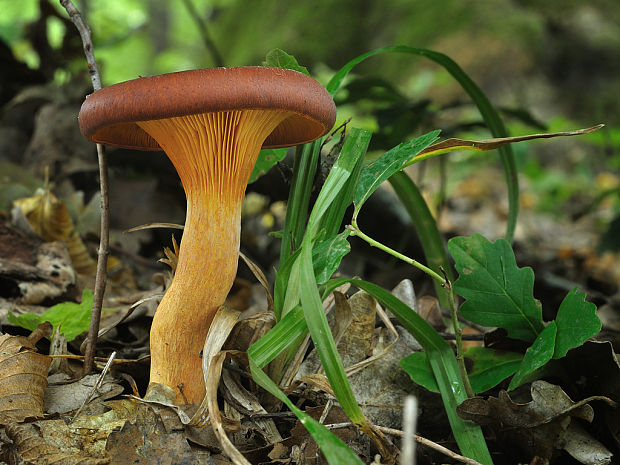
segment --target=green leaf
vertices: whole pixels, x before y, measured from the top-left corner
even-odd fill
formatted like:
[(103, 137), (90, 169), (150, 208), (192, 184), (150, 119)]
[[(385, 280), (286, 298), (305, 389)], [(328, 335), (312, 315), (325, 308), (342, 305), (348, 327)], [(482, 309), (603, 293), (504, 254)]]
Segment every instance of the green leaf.
[(530, 267), (519, 268), (509, 243), (504, 238), (492, 243), (481, 235), (476, 234), (470, 237), (455, 237), (448, 242), (448, 248), (455, 261), (459, 277), (454, 284), (454, 290), (466, 300), (460, 308), (462, 315), (470, 321), (485, 326), (506, 328), (509, 337), (532, 342), (544, 328), (540, 303), (533, 296), (534, 273)]
[(36, 314), (27, 313), (21, 314), (15, 314), (9, 311), (8, 314), (8, 322), (14, 326), (18, 326), (31, 331), (35, 330), (41, 322), (40, 316)]
[(592, 303), (585, 301), (586, 294), (579, 291), (575, 288), (568, 293), (560, 305), (555, 321), (557, 329), (553, 359), (563, 358), (570, 349), (580, 346), (588, 339), (596, 335), (601, 329), (602, 325), (600, 320), (596, 314), (596, 306)]
[(551, 360), (554, 354), (554, 350), (556, 338), (557, 328), (555, 322), (551, 322), (538, 336), (530, 348), (528, 348), (518, 369), (511, 381), (508, 390), (512, 390), (518, 387), (528, 376)]
[(363, 204), (378, 187), (391, 176), (402, 168), (405, 162), (437, 140), (440, 131), (436, 130), (417, 138), (412, 141), (405, 142), (393, 148), (371, 163), (362, 168), (354, 197), (355, 210), (352, 217), (356, 218)]
[(91, 289), (84, 289), (83, 291), (81, 303), (66, 302), (55, 305), (40, 315), (27, 314), (17, 315), (9, 314), (9, 322), (23, 327), (30, 330), (36, 329), (37, 325), (44, 321), (50, 322), (53, 326), (54, 332), (60, 324), (61, 331), (69, 342), (76, 338), (76, 337), (89, 329), (93, 303), (93, 295)]
[(400, 360), (400, 366), (411, 378), (415, 383), (420, 385), (432, 392), (440, 392), (434, 375), (432, 369), (425, 352), (415, 352)]
[(252, 183), (271, 169), (274, 165), (282, 160), (287, 155), (287, 148), (279, 148), (277, 149), (265, 149), (261, 150), (249, 179), (248, 184)]
[(464, 354), (465, 357), (473, 361), (473, 367), (469, 376), (470, 381), (472, 388), (475, 393), (481, 393), (487, 391), (495, 386), (515, 373), (519, 367), (523, 359), (523, 355), (518, 353), (506, 351), (502, 351), (481, 347), (470, 347)]
[(277, 48), (272, 50), (267, 53), (265, 63), (264, 61), (264, 66), (280, 68), (289, 69), (300, 72), (307, 75), (310, 75), (306, 67), (300, 65), (297, 61), (295, 57), (287, 53), (280, 49)]
[(368, 425), (355, 398), (349, 383), (323, 308), (313, 271), (311, 252), (311, 240), (307, 235), (301, 247), (300, 264), (300, 297), (307, 325), (321, 362), (322, 366), (339, 403), (352, 422), (362, 429), (366, 429)]
[(319, 159), (321, 138), (319, 140), (297, 147), (295, 154), (291, 184), (288, 197), (285, 220), (282, 235), (282, 240), (279, 260), (281, 265), (298, 249), (302, 241), (306, 226), (307, 217), (315, 175)]
[(312, 253), (313, 266), (317, 284), (323, 284), (329, 280), (334, 272), (337, 270), (341, 262), (342, 258), (350, 252), (350, 245), (347, 239), (350, 233), (348, 229), (330, 239), (322, 242), (314, 246)]
[[(352, 202), (359, 178), (364, 162), (364, 160), (372, 134), (370, 131), (362, 130), (356, 128), (352, 128), (345, 140), (340, 152), (339, 157), (343, 157), (348, 158), (352, 156), (358, 161), (353, 168), (349, 177), (342, 188), (340, 195), (334, 200), (326, 214), (322, 217), (319, 228), (326, 231), (326, 237), (331, 237), (337, 234), (341, 229), (344, 218), (348, 208)], [(353, 151), (353, 155), (348, 153)]]
[[(489, 390), (515, 373), (519, 367), (523, 358), (523, 354), (505, 351), (499, 351), (482, 347), (470, 347), (463, 356), (473, 361), (473, 368), (468, 377), (474, 393), (478, 394)], [(416, 352), (402, 359), (400, 363), (402, 368), (406, 371), (414, 382), (433, 392), (440, 392), (425, 352)]]

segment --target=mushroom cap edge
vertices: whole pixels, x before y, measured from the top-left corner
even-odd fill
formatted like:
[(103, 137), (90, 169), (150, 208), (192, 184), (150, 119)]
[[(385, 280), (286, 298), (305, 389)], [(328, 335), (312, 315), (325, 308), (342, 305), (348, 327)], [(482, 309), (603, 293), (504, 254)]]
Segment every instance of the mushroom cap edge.
[(101, 144), (144, 150), (161, 150), (157, 142), (134, 122), (210, 112), (257, 109), (289, 111), (291, 115), (279, 125), (265, 141), (262, 148), (274, 148), (303, 144), (322, 136), (333, 126), (336, 115), (335, 105), (329, 93), (313, 78), (293, 70), (265, 67), (240, 67), (236, 68), (210, 68), (185, 71), (135, 79), (106, 87), (88, 96), (82, 104), (78, 119), (81, 132), (88, 139)]

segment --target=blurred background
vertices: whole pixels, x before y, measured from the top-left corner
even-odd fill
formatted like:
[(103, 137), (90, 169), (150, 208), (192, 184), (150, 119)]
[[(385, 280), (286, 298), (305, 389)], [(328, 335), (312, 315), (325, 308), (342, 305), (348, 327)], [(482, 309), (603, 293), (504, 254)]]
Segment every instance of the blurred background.
[[(292, 1), (276, 0), (132, 0), (74, 1), (92, 30), (95, 52), (104, 86), (137, 77), (202, 67), (260, 65), (269, 49), (280, 48), (291, 54), (323, 84), (347, 61), (374, 48), (399, 44), (429, 48), (449, 55), (476, 81), (501, 112), (511, 135), (569, 130), (605, 123), (605, 128), (587, 136), (519, 144), (513, 147), (521, 175), (521, 218), (516, 238), (528, 261), (542, 261), (575, 271), (562, 276), (587, 282), (582, 264), (593, 259), (607, 295), (616, 293), (619, 271), (613, 252), (619, 248), (620, 88), (620, 4), (615, 0), (384, 0)], [(3, 177), (0, 187), (0, 210), (8, 211), (12, 202), (42, 182), (46, 168), (61, 198), (82, 192), (84, 205), (96, 210), (97, 175), (94, 147), (80, 136), (75, 119), (84, 96), (92, 91), (78, 34), (58, 2), (43, 0), (2, 1), (0, 20), (0, 159)], [(442, 137), (490, 138), (475, 107), (448, 73), (428, 60), (408, 55), (384, 54), (360, 64), (337, 97), (339, 124), (351, 117), (350, 125), (374, 130), (371, 156), (431, 129), (442, 129)], [(424, 192), (446, 235), (481, 232), (492, 239), (502, 236), (505, 226), (506, 202), (501, 165), (495, 153), (463, 153), (422, 164), (411, 173)], [(169, 242), (170, 231), (127, 237), (113, 232), (151, 221), (183, 222), (185, 197), (165, 156), (109, 149), (113, 238), (125, 249), (148, 257)], [(266, 244), (262, 233), (277, 230), (288, 190), (286, 161), (248, 189), (256, 195), (244, 221), (263, 230), (245, 234), (246, 247), (265, 247), (254, 254), (266, 269), (272, 268), (277, 246)], [(390, 212), (391, 229), (370, 212), (359, 224), (397, 248), (420, 255), (414, 235), (402, 233), (410, 226), (387, 193), (375, 201), (377, 213)], [(370, 260), (374, 265), (349, 264), (351, 273), (380, 272), (379, 282), (391, 279), (389, 269)], [(97, 234), (95, 213), (82, 231)]]

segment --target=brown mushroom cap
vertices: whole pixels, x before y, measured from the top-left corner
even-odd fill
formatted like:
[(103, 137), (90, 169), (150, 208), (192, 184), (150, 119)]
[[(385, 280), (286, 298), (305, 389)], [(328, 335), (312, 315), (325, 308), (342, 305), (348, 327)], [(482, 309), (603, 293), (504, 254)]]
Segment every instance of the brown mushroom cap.
[(79, 115), (79, 125), (83, 135), (94, 142), (108, 145), (145, 150), (162, 150), (157, 142), (134, 122), (196, 114), (223, 111), (258, 109), (284, 110), (292, 113), (266, 138), (263, 148), (284, 147), (306, 143), (323, 135), (334, 125), (336, 110), (332, 98), (318, 82), (306, 75), (292, 70), (264, 67), (240, 67), (201, 69), (141, 78), (106, 87), (88, 96), (82, 106)]

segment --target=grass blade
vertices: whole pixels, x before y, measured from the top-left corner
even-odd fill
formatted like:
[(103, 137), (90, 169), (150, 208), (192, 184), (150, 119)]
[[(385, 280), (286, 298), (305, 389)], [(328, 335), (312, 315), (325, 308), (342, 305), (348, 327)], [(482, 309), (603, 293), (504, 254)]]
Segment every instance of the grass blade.
[(282, 264), (300, 245), (303, 237), (309, 207), (312, 188), (317, 166), (320, 149), (320, 140), (297, 147), (293, 169), (293, 176), (289, 193), (286, 214), (285, 218), (279, 262)]

